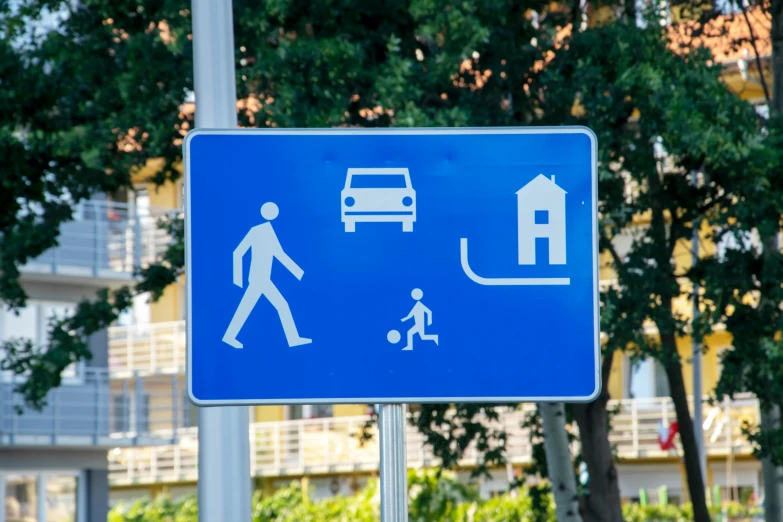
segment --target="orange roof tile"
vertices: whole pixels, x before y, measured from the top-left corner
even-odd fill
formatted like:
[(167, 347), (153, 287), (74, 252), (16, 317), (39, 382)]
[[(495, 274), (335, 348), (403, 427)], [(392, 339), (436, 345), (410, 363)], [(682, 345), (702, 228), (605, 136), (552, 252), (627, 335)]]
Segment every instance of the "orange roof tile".
[[(751, 33), (744, 16), (741, 12), (730, 15), (721, 16), (703, 25), (697, 22), (685, 22), (669, 26), (669, 35), (672, 40), (670, 47), (676, 52), (687, 53), (691, 47), (702, 46), (708, 48), (718, 63), (735, 61), (742, 58), (746, 59), (754, 57), (754, 52), (750, 40)], [(758, 6), (747, 11), (759, 55), (763, 57), (771, 55), (771, 42), (770, 35), (771, 21), (769, 15)]]

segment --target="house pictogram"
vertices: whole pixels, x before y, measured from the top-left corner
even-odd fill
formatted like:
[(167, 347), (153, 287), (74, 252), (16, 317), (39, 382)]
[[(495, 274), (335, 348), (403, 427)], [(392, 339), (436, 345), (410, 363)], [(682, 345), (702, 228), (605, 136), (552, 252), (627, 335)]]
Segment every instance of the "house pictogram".
[(541, 174), (516, 192), (518, 209), (518, 265), (536, 265), (536, 239), (546, 239), (548, 243), (548, 265), (559, 265), (566, 264), (566, 242), (565, 199), (566, 191), (555, 183), (555, 176), (547, 177)]

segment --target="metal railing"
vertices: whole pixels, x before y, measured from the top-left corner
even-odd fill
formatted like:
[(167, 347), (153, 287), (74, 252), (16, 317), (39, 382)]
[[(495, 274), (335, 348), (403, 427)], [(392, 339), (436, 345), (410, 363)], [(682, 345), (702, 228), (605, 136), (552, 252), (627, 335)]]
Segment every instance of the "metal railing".
[(110, 327), (108, 331), (109, 345), (109, 368), (112, 374), (120, 376), (134, 372), (171, 374), (176, 373), (184, 373), (185, 361), (185, 321), (180, 321)]
[[(169, 444), (176, 442), (178, 429), (187, 419), (176, 420), (177, 402), (181, 400), (180, 410), (184, 409), (185, 399), (182, 384), (178, 382), (171, 388), (146, 386), (156, 394), (145, 393), (144, 388), (114, 387), (107, 369), (89, 368), (80, 368), (76, 376), (51, 391), (46, 398), (46, 405), (40, 410), (30, 409), (24, 405), (23, 397), (15, 391), (19, 377), (14, 381), (5, 378), (0, 381), (0, 445), (39, 445), (102, 446), (110, 447), (136, 445)], [(153, 405), (159, 403), (163, 396), (166, 411), (156, 410)], [(167, 398), (176, 395), (176, 401), (170, 402)]]
[[(257, 423), (250, 425), (251, 473), (255, 476), (275, 477), (377, 470), (379, 462), (377, 431), (371, 441), (361, 444), (357, 436), (369, 417), (360, 416)], [(116, 485), (187, 481), (197, 480), (197, 464), (198, 446), (196, 428), (187, 428), (179, 431), (179, 444), (154, 447), (118, 448), (110, 453), (110, 481)], [(661, 451), (658, 441), (659, 422), (668, 423), (676, 418), (669, 398), (611, 401), (608, 408), (613, 412), (610, 439), (620, 460), (652, 458), (678, 458), (677, 450)], [(758, 402), (747, 396), (712, 408), (705, 406), (705, 446), (710, 456), (749, 454), (751, 449), (741, 432), (742, 420), (758, 421)], [(521, 409), (502, 414), (499, 423), (507, 432), (507, 456), (515, 465), (531, 462), (531, 447), (528, 431), (520, 426), (533, 405), (525, 405)], [(439, 462), (419, 432), (414, 427), (407, 427), (408, 466), (413, 467), (436, 466)], [(468, 447), (459, 465), (469, 467), (478, 463), (481, 456), (474, 446)]]
[(74, 219), (61, 225), (58, 246), (51, 248), (25, 265), (22, 270), (28, 273), (45, 273), (97, 277), (130, 277), (135, 268), (148, 265), (164, 252), (170, 241), (169, 235), (158, 226), (159, 220), (164, 217), (176, 215), (177, 211), (167, 209), (139, 207), (125, 203), (94, 200), (87, 200), (79, 203), (74, 210)]

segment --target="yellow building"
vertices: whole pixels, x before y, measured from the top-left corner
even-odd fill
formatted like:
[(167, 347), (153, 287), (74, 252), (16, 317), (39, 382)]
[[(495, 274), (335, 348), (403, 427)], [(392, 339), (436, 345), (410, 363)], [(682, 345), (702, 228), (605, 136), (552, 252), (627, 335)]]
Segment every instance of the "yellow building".
[[(150, 304), (139, 298), (132, 313), (109, 331), (112, 389), (123, 391), (114, 409), (131, 411), (130, 421), (114, 430), (172, 440), (167, 446), (113, 450), (110, 455), (113, 501), (152, 495), (165, 490), (176, 496), (195, 492), (197, 453), (197, 410), (185, 400), (184, 368), (185, 358), (185, 296), (183, 280), (168, 288), (158, 302)], [(251, 472), (261, 488), (269, 489), (296, 478), (307, 477), (314, 497), (349, 493), (360, 487), (378, 468), (377, 440), (363, 446), (355, 436), (367, 420), (367, 405), (301, 406), (251, 406)], [(670, 501), (685, 500), (684, 470), (677, 452), (660, 450), (657, 430), (675, 417), (662, 367), (652, 359), (634, 363), (624, 354), (615, 355), (608, 387), (613, 400), (612, 443), (617, 447), (621, 494), (627, 501), (638, 497), (640, 488), (647, 488), (653, 498), (658, 485), (668, 485)], [(705, 446), (708, 451), (708, 484), (722, 487), (726, 496), (738, 497), (740, 488), (760, 492), (760, 464), (754, 460), (740, 430), (743, 421), (757, 422), (759, 409), (754, 398), (743, 398), (715, 406), (704, 405)], [(763, 105), (765, 97), (750, 47), (731, 48), (726, 38), (703, 39), (724, 69), (724, 80), (731, 90), (754, 104)], [(128, 195), (139, 207), (181, 209), (183, 204), (182, 181), (158, 187), (144, 181), (160, 166), (153, 162), (135, 175), (139, 192)], [(705, 340), (707, 350), (703, 357), (703, 387), (697, 393), (708, 397), (720, 377), (720, 352), (731, 346), (731, 336), (718, 330)], [(528, 434), (519, 427), (523, 412), (509, 412), (502, 419), (509, 436), (509, 458), (516, 469), (531, 462)], [(411, 429), (408, 434), (409, 463), (413, 466), (430, 466), (438, 464), (419, 434)], [(690, 338), (678, 339), (687, 393), (693, 395)], [(752, 16), (755, 35), (767, 35), (759, 44), (762, 65), (768, 68), (770, 47), (764, 16)], [(499, 470), (480, 486), (485, 494), (506, 489), (509, 470)], [(749, 30), (740, 16), (715, 22), (728, 25), (729, 37), (738, 38)], [(692, 246), (684, 240), (673, 253), (683, 268), (690, 264)], [(611, 284), (613, 275), (609, 269), (601, 268), (601, 284)], [(469, 452), (461, 464), (467, 470), (476, 463), (476, 456)], [(688, 37), (688, 28), (671, 29), (675, 39)], [(630, 247), (630, 237), (617, 239), (617, 250)], [(600, 10), (590, 14), (592, 23), (598, 23), (605, 13)], [(717, 247), (703, 240), (701, 250), (707, 252)], [(677, 305), (687, 312), (691, 303), (684, 301)], [(602, 266), (609, 266), (608, 259), (602, 259)]]

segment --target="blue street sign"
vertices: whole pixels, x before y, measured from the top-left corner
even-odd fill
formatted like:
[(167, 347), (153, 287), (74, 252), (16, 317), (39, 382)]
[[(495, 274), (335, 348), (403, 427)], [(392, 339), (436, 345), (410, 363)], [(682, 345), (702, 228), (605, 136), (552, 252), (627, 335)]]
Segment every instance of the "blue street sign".
[(187, 296), (188, 300), (188, 391), (198, 405), (298, 403), (589, 401), (600, 391), (599, 364), (596, 139), (587, 128), (473, 129), (195, 130), (185, 139)]

